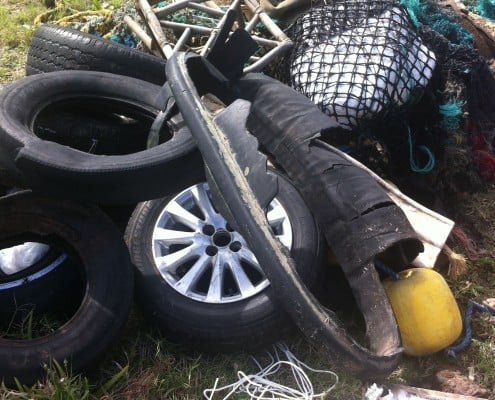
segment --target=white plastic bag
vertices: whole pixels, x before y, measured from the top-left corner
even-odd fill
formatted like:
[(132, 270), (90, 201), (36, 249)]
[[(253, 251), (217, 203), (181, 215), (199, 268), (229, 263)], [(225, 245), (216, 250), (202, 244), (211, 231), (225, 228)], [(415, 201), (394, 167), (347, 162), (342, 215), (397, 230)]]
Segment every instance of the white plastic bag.
[(25, 243), (8, 248), (2, 249), (0, 251), (0, 269), (4, 274), (10, 275), (18, 272), (31, 266), (41, 259), (48, 251), (50, 247), (46, 244), (34, 242), (25, 242)]

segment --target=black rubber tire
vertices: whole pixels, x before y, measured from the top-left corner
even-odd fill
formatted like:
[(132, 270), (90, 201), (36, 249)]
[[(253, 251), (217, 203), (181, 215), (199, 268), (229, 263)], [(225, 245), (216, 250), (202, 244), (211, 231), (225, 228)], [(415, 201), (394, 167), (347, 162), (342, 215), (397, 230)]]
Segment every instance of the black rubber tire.
[[(270, 286), (250, 298), (235, 302), (219, 304), (205, 303), (191, 299), (177, 292), (161, 277), (153, 260), (151, 249), (153, 227), (160, 213), (171, 198), (164, 198), (139, 204), (130, 220), (125, 236), (135, 268), (136, 290), (136, 300), (146, 316), (175, 341), (187, 343), (191, 347), (207, 352), (252, 350), (274, 342), (294, 331), (294, 325), (277, 301)], [(280, 175), (278, 199), (288, 213), (292, 226), (293, 244), (291, 253), (300, 269), (299, 273), (303, 281), (313, 290), (320, 281), (325, 271), (326, 247), (317, 225), (298, 192), (288, 180)]]
[(5, 195), (14, 187), (18, 187), (19, 183), (21, 182), (16, 182), (12, 175), (6, 170), (1, 167), (0, 168), (0, 197)]
[(36, 196), (28, 192), (20, 192), (0, 199), (0, 241), (4, 243), (23, 235), (43, 236), (57, 242), (71, 257), (78, 259), (83, 267), (82, 275), (85, 281), (84, 294), (77, 310), (66, 323), (54, 331), (38, 338), (25, 340), (0, 338), (0, 381), (4, 380), (8, 384), (12, 384), (15, 376), (23, 383), (31, 383), (44, 376), (45, 372), (43, 365), (49, 364), (53, 358), (63, 365), (64, 360), (69, 361), (69, 368), (75, 372), (87, 370), (100, 360), (119, 335), (127, 320), (132, 303), (133, 289), (133, 274), (127, 250), (119, 232), (110, 220), (95, 207)]
[[(77, 262), (55, 248), (51, 248), (43, 257), (27, 268), (14, 274), (5, 274), (0, 271), (0, 321), (14, 321), (22, 319), (30, 312), (34, 314), (41, 314), (49, 311), (64, 311), (71, 308), (73, 302), (68, 299), (77, 299), (77, 293), (80, 293), (82, 283), (78, 271), (81, 267)], [(13, 191), (22, 190), (17, 188), (13, 189), (14, 184), (4, 169), (0, 169), (0, 196), (4, 196)], [(29, 239), (20, 237), (16, 242), (5, 245), (0, 244), (0, 249), (23, 243)], [(61, 303), (60, 298), (69, 300)]]
[[(61, 197), (104, 203), (130, 203), (162, 197), (178, 191), (179, 186), (186, 182), (194, 184), (204, 177), (201, 154), (195, 149), (195, 143), (187, 129), (172, 130), (160, 145), (146, 150), (146, 141), (150, 126), (166, 100), (160, 87), (137, 79), (101, 72), (79, 71), (61, 71), (26, 77), (10, 85), (8, 90), (0, 91), (0, 161), (13, 177), (23, 181), (33, 190), (46, 192)], [(48, 139), (46, 141), (34, 134), (44, 116), (56, 113), (62, 111), (68, 111), (73, 117), (85, 113), (91, 115), (103, 112), (114, 115), (129, 115), (138, 122), (138, 129), (128, 129), (122, 133), (122, 143), (112, 141), (121, 130), (106, 127), (102, 130), (87, 128), (83, 116), (79, 124), (82, 129), (63, 131), (64, 123), (59, 124), (62, 131), (50, 137), (50, 129), (35, 133)], [(138, 136), (137, 141), (141, 145), (133, 153), (121, 155), (99, 155), (86, 152), (92, 141), (104, 141), (106, 135), (109, 152), (120, 146), (135, 146), (129, 138), (133, 135)], [(80, 146), (78, 134), (79, 130), (86, 148)], [(62, 144), (48, 140), (62, 141)]]
[(51, 25), (41, 25), (34, 33), (29, 46), (26, 65), (26, 75), (32, 75), (47, 72), (66, 70), (85, 70), (107, 72), (128, 76), (147, 81), (161, 86), (166, 81), (165, 70), (165, 60), (121, 44), (70, 28)]

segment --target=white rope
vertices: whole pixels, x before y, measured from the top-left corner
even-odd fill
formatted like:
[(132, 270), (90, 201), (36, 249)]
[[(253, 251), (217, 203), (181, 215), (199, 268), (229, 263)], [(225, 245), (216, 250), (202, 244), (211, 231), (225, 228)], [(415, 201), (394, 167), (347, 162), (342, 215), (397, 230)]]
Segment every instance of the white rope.
[[(238, 378), (237, 382), (222, 387), (218, 387), (218, 377), (215, 381), (213, 388), (204, 390), (203, 394), (207, 400), (213, 400), (216, 393), (228, 391), (222, 400), (226, 400), (235, 394), (244, 393), (250, 396), (249, 400), (271, 400), (275, 399), (286, 400), (311, 400), (325, 397), (328, 393), (334, 389), (338, 382), (338, 376), (333, 371), (313, 369), (298, 359), (289, 349), (285, 343), (278, 343), (273, 346), (273, 354), (267, 351), (270, 361), (269, 365), (263, 368), (256, 358), (251, 357), (254, 362), (259, 369), (258, 373), (248, 375), (242, 371), (237, 372)], [(334, 377), (335, 381), (331, 386), (321, 393), (315, 394), (312, 383), (306, 372), (307, 371), (319, 374), (326, 374)], [(274, 381), (272, 379), (276, 373), (281, 371), (283, 367), (288, 367), (292, 373), (297, 387), (292, 387), (281, 384)], [(280, 358), (285, 355), (285, 360)]]

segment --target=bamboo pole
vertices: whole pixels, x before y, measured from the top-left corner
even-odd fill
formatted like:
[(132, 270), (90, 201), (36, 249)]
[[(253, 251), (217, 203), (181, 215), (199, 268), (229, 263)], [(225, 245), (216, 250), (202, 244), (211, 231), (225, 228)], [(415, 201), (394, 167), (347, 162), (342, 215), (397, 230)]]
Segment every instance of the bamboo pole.
[(128, 25), (129, 29), (135, 34), (152, 53), (158, 56), (161, 56), (161, 52), (157, 51), (156, 46), (153, 45), (153, 40), (137, 22), (133, 20), (130, 16), (126, 15), (124, 18), (124, 22)]
[(220, 6), (218, 6), (218, 5), (215, 1), (211, 0), (207, 0), (203, 2), (205, 5), (211, 8), (214, 8), (218, 10), (221, 10)]
[(147, 0), (138, 0), (138, 4), (140, 9), (142, 13), (146, 24), (150, 31), (152, 39), (155, 41), (163, 57), (167, 59), (171, 57), (173, 50), (172, 46), (168, 42), (164, 34), (159, 21)]
[(249, 9), (256, 15), (257, 15), (266, 28), (267, 28), (277, 41), (285, 42), (290, 40), (287, 36), (269, 16), (264, 12), (259, 3), (255, 0), (244, 0), (244, 2)]
[(188, 7), (202, 11), (210, 15), (217, 17), (222, 17), (225, 12), (219, 7), (214, 3), (210, 1), (202, 4), (202, 0), (180, 0), (162, 7), (153, 9), (156, 15), (159, 19), (180, 9)]

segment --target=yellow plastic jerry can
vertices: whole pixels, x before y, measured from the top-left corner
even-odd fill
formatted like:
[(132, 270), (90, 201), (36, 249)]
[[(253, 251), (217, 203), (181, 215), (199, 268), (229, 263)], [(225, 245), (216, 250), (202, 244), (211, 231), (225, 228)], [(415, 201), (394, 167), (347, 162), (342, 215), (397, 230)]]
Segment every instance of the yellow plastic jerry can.
[(401, 336), (405, 355), (420, 356), (431, 354), (448, 347), (458, 339), (462, 331), (462, 319), (458, 306), (450, 289), (443, 277), (434, 270), (427, 268), (410, 268), (399, 273), (400, 280), (387, 279), (383, 283), (396, 318)]

